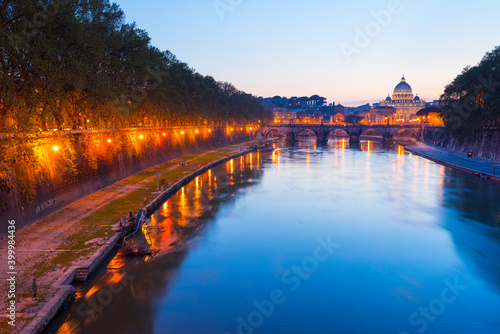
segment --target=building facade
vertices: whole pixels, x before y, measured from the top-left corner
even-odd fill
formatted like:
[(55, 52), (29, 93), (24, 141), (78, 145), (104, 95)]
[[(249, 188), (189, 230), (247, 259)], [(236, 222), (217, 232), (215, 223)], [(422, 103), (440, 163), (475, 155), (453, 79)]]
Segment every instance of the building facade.
[(294, 122), (297, 117), (297, 111), (292, 111), (281, 108), (273, 108), (274, 122), (277, 123), (290, 123)]
[(392, 125), (397, 124), (397, 119), (398, 117), (396, 108), (392, 107), (374, 107), (365, 115), (365, 119), (367, 122), (367, 124), (374, 125)]
[(407, 83), (405, 77), (403, 76), (400, 83), (395, 87), (392, 97), (388, 96), (384, 101), (381, 101), (379, 105), (382, 107), (393, 107), (396, 109), (397, 117), (397, 121), (400, 122), (409, 123), (414, 117), (418, 111), (426, 107), (426, 102), (418, 97), (418, 95), (414, 97), (411, 86)]

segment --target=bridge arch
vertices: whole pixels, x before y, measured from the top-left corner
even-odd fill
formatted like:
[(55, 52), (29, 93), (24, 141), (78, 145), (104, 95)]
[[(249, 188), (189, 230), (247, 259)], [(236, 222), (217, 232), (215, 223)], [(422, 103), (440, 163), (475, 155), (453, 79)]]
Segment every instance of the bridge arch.
[(385, 136), (385, 133), (384, 133), (377, 128), (361, 128), (359, 131), (359, 137), (364, 136), (379, 136), (382, 138), (386, 137)]
[(266, 139), (267, 139), (268, 135), (274, 131), (282, 133), (284, 137), (285, 136), (286, 138), (287, 134), (286, 131), (284, 129), (276, 127), (273, 127), (268, 129), (264, 132), (263, 133), (263, 138)]
[(309, 134), (314, 134), (316, 137), (316, 139), (319, 139), (320, 137), (317, 131), (316, 131), (312, 129), (304, 128), (305, 129), (300, 129), (299, 131), (295, 133), (295, 140), (298, 140), (298, 136), (303, 132), (305, 132)]
[(331, 129), (328, 133), (327, 131), (326, 136), (327, 138), (332, 135), (334, 136), (343, 137), (349, 137), (350, 135), (350, 133), (346, 130), (348, 129), (335, 128), (337, 129)]
[(395, 139), (403, 137), (403, 136), (400, 135), (405, 133), (410, 135), (409, 136), (409, 137), (415, 140), (418, 140), (419, 136), (419, 135), (414, 129), (406, 128), (401, 128), (403, 129), (396, 130), (392, 135), (393, 138)]

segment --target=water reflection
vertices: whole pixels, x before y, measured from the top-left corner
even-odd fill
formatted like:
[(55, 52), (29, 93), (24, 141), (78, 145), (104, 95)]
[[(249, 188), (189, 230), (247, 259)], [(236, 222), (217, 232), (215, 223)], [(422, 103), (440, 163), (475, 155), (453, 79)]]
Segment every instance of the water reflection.
[[(69, 313), (59, 319), (59, 333), (73, 333), (76, 327), (84, 333), (105, 332), (150, 333), (237, 333), (242, 319), (248, 324), (256, 309), (255, 303), (270, 299), (271, 292), (277, 289), (283, 292), (287, 302), (276, 306), (271, 317), (263, 317), (261, 326), (249, 329), (259, 333), (418, 333), (422, 328), (415, 321), (426, 321), (426, 333), (500, 333), (500, 185), (452, 170), (405, 152), (403, 146), (385, 147), (377, 142), (363, 141), (358, 145), (350, 145), (347, 139), (337, 138), (320, 147), (306, 138), (290, 148), (277, 141), (275, 152), (257, 152), (227, 162), (199, 177), (163, 205), (153, 216), (143, 232), (149, 243), (162, 251), (154, 257), (126, 258), (119, 252), (97, 278), (78, 289), (77, 301)], [(419, 314), (419, 310), (436, 304), (450, 281), (466, 288), (431, 321)], [(328, 259), (311, 267), (319, 238), (329, 238), (340, 246)], [(290, 289), (297, 281), (301, 284), (294, 290)], [(408, 320), (416, 312), (414, 322)]]
[(500, 193), (496, 187), (492, 187), (492, 182), (471, 176), (464, 177), (464, 173), (442, 167), (443, 177), (442, 184), (443, 190), (442, 201), (443, 205), (454, 213), (456, 219), (447, 219), (443, 221), (443, 226), (452, 232), (453, 239), (458, 251), (462, 256), (470, 258), (475, 269), (493, 286), (500, 292), (500, 263), (498, 259), (500, 255), (500, 234), (494, 235), (495, 239), (491, 239), (490, 226), (497, 231), (500, 231)]
[[(138, 238), (150, 247), (161, 251), (152, 256), (132, 258), (125, 256), (121, 250), (112, 259), (107, 266), (100, 271), (95, 278), (77, 288), (76, 301), (70, 314), (62, 314), (45, 333), (50, 333), (58, 327), (57, 333), (74, 333), (79, 329), (80, 333), (129, 332), (133, 327), (135, 333), (149, 333), (153, 331), (152, 325), (158, 305), (152, 300), (168, 293), (168, 289), (176, 282), (179, 267), (190, 250), (201, 242), (206, 229), (222, 206), (228, 205), (236, 200), (236, 193), (240, 197), (244, 195), (246, 188), (258, 185), (263, 174), (259, 167), (262, 163), (262, 153), (258, 152), (228, 161), (225, 165), (218, 166), (199, 177), (163, 204), (160, 209), (151, 216), (149, 223), (144, 225)], [(109, 326), (99, 320), (114, 317), (117, 308), (126, 315)], [(252, 158), (257, 153), (257, 159)]]

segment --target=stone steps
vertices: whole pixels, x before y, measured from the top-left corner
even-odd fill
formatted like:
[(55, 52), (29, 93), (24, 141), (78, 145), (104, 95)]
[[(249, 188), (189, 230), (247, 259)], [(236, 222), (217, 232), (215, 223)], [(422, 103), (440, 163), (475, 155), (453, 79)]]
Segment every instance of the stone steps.
[(76, 268), (75, 276), (73, 280), (75, 282), (84, 282), (86, 279), (88, 271), (88, 268), (86, 267)]

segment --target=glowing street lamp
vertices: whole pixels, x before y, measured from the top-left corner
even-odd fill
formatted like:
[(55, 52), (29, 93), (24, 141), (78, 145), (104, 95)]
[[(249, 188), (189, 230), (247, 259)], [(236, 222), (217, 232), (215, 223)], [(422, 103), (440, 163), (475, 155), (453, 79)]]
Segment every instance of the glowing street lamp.
[(181, 134), (184, 135), (184, 131), (181, 131)]
[(110, 139), (108, 139), (107, 142), (110, 143), (113, 141)]
[(54, 147), (53, 145), (53, 150), (57, 152), (59, 149), (59, 148), (56, 144)]
[(143, 139), (143, 135), (140, 135), (139, 138), (142, 139)]
[(163, 136), (166, 136), (166, 133), (163, 133)]
[(199, 130), (195, 130), (195, 133), (199, 133)]

